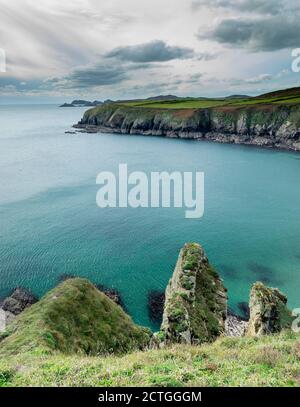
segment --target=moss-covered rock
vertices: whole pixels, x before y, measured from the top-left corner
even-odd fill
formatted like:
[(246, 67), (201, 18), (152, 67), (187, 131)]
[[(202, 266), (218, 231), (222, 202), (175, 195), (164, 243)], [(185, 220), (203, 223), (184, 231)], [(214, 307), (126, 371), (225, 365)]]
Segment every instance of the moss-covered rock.
[(224, 332), (224, 323), (227, 313), (227, 299), (226, 290), (221, 279), (211, 266), (201, 246), (196, 243), (187, 243), (180, 252), (178, 260), (172, 277), (166, 289), (166, 298), (162, 325), (160, 331), (164, 333), (165, 343), (185, 343), (192, 344), (211, 341)]
[(266, 287), (263, 283), (257, 282), (252, 287), (250, 294), (250, 318), (247, 333), (248, 336), (258, 336), (276, 333), (281, 331), (282, 329), (290, 327), (292, 322), (292, 315), (286, 306), (287, 302), (287, 297), (278, 290), (279, 289)]
[(2, 336), (0, 347), (0, 356), (30, 351), (46, 353), (58, 351), (70, 354), (78, 352), (94, 355), (112, 353), (122, 353), (137, 349), (143, 349), (148, 346), (151, 336), (150, 330), (136, 325), (123, 309), (99, 290), (87, 280), (78, 278), (66, 280), (44, 296), (39, 302), (33, 305), (18, 316), (9, 326), (7, 331)]

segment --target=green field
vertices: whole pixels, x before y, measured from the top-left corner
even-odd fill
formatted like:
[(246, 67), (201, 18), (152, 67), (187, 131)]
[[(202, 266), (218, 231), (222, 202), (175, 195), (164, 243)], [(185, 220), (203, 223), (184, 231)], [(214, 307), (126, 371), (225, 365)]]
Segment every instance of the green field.
[(300, 104), (300, 95), (296, 93), (285, 96), (281, 94), (277, 96), (266, 95), (265, 97), (261, 96), (257, 97), (240, 99), (200, 99), (184, 99), (167, 100), (165, 101), (161, 100), (157, 101), (149, 100), (130, 101), (118, 102), (119, 104), (130, 107), (155, 108), (156, 109), (196, 109), (216, 107), (221, 106), (236, 107), (260, 105), (281, 105)]

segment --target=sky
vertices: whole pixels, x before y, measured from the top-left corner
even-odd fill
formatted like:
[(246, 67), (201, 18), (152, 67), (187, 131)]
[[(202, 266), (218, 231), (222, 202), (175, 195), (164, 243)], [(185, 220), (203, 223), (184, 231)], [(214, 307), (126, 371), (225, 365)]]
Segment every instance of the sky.
[[(277, 89), (298, 86), (300, 82), (300, 73), (292, 72), (292, 50), (300, 47), (300, 2), (295, 0), (70, 0), (0, 0), (0, 103), (52, 103), (69, 101), (76, 98), (92, 100), (144, 98), (160, 94), (174, 94), (180, 96), (207, 96), (214, 97), (235, 94), (245, 94), (254, 95)], [(5, 72), (2, 70), (5, 57)]]

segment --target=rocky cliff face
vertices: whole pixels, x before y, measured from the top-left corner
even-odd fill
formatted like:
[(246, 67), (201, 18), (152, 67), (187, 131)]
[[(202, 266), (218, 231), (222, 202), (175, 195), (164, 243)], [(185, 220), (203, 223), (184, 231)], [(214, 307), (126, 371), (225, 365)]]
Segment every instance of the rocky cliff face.
[(258, 336), (280, 332), (282, 329), (291, 327), (292, 317), (291, 313), (287, 308), (287, 299), (285, 295), (281, 293), (278, 289), (266, 287), (263, 283), (258, 282), (253, 285), (250, 295), (250, 318), (247, 333), (248, 336)]
[(218, 141), (224, 143), (236, 143), (296, 150), (300, 150), (300, 105), (264, 105), (204, 108), (200, 109), (163, 109), (128, 107), (116, 104), (110, 104), (88, 110), (76, 127), (88, 132), (108, 132), (126, 134), (136, 134)]
[(227, 313), (227, 299), (226, 290), (221, 279), (216, 272), (212, 269), (202, 248), (199, 244), (194, 243), (190, 243), (185, 245), (181, 251), (172, 277), (167, 287), (165, 295), (165, 304), (163, 318), (160, 335), (162, 340), (165, 344), (174, 343), (180, 343), (195, 344), (214, 340), (218, 336), (224, 332), (224, 325)]

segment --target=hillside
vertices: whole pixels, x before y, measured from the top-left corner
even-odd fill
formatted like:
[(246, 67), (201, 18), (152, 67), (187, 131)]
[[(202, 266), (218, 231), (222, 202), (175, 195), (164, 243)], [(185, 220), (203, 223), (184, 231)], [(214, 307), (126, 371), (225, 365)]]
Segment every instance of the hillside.
[(137, 326), (121, 308), (85, 279), (71, 278), (62, 283), (16, 317), (1, 336), (0, 347), (0, 386), (197, 386), (300, 386), (300, 335), (291, 330), (291, 314), (286, 305), (288, 300), (279, 290), (267, 287), (259, 282), (253, 285), (250, 294), (250, 321), (240, 321), (227, 311), (227, 291), (217, 272), (211, 266), (202, 247), (196, 243), (186, 243), (180, 252), (174, 272), (167, 287), (163, 321), (159, 332), (152, 334), (148, 329)]
[(184, 138), (215, 141), (223, 143), (233, 143), (294, 150), (300, 151), (300, 92), (299, 88), (287, 90), (260, 96), (255, 98), (213, 99), (191, 99), (162, 100), (156, 101), (150, 100), (112, 103), (94, 108), (86, 111), (81, 121), (74, 127), (87, 132), (105, 132), (127, 134), (151, 135), (176, 138)]
[(142, 349), (148, 344), (150, 337), (150, 331), (134, 324), (130, 317), (114, 302), (101, 292), (87, 280), (76, 278), (67, 280), (51, 291), (37, 303), (33, 305), (22, 313), (9, 325), (8, 329), (3, 335), (0, 344), (0, 357), (11, 355), (22, 352), (49, 353), (56, 351), (67, 353), (81, 352), (88, 354), (113, 353), (123, 353), (135, 349)]
[(142, 352), (136, 352), (123, 356), (92, 357), (76, 355), (66, 355), (59, 353), (52, 355), (40, 355), (35, 352), (0, 358), (0, 385), (7, 386), (180, 386), (300, 386), (300, 336), (290, 331), (286, 331), (279, 334), (257, 338), (222, 338), (213, 343), (199, 346), (177, 345), (165, 349)]

